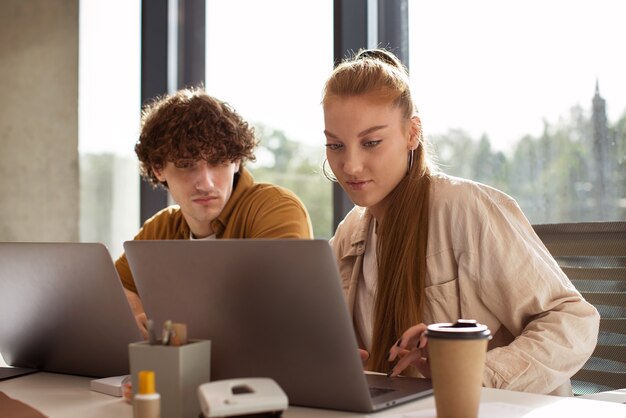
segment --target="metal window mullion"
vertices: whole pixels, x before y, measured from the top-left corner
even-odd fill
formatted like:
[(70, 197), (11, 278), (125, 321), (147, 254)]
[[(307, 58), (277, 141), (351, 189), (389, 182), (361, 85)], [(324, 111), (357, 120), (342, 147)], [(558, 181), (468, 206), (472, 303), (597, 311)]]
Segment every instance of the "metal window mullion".
[[(167, 77), (168, 53), (167, 45), (168, 37), (168, 0), (142, 0), (141, 23), (141, 103), (142, 107), (155, 97), (167, 93), (168, 87)], [(167, 205), (167, 191), (160, 189), (153, 189), (149, 183), (141, 178), (140, 191), (140, 223), (142, 224), (155, 213)]]

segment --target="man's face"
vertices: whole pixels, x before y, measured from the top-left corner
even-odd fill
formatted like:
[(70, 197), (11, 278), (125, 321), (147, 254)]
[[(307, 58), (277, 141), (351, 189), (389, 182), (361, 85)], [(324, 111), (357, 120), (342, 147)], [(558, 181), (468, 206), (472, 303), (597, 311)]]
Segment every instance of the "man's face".
[(202, 160), (180, 160), (175, 163), (169, 162), (160, 170), (154, 170), (155, 174), (159, 181), (167, 183), (168, 189), (174, 199), (178, 204), (195, 238), (203, 238), (214, 233), (211, 227), (211, 222), (219, 216), (232, 194), (234, 177), (240, 166), (239, 162), (227, 162), (219, 164), (212, 164)]

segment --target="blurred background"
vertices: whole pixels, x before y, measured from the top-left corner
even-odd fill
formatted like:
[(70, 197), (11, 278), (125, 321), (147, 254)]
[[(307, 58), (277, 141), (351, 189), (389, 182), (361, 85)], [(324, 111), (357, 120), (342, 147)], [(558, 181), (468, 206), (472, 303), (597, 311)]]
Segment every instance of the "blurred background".
[(122, 250), (123, 241), (133, 238), (145, 218), (169, 202), (164, 192), (152, 191), (139, 177), (134, 147), (138, 137), (141, 105), (157, 95), (202, 82), (210, 94), (228, 102), (255, 126), (261, 142), (255, 163), (248, 165), (256, 179), (287, 186), (300, 196), (311, 213), (316, 237), (329, 238), (351, 203), (321, 173), (324, 149), (321, 90), (336, 61), (361, 47), (383, 46), (392, 48), (408, 66), (425, 133), (443, 171), (492, 185), (515, 197), (532, 224), (570, 222), (626, 220), (626, 63), (623, 59), (626, 5), (608, 0), (544, 1), (532, 0), (517, 4), (486, 0), (431, 2), (412, 0), (319, 0), (306, 2), (282, 0), (2, 0), (0, 8), (0, 241), (103, 241), (115, 259)]

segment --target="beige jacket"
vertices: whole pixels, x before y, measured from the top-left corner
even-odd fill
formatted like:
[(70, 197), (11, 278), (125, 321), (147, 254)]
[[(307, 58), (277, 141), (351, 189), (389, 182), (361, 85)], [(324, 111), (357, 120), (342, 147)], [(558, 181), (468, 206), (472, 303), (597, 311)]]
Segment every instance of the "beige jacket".
[[(431, 184), (427, 254), (426, 298), (423, 323), (452, 322), (459, 318), (470, 318), (487, 325), (492, 332), (483, 379), (483, 386), (510, 390), (565, 395), (572, 395), (569, 378), (580, 369), (595, 348), (599, 324), (599, 315), (595, 308), (585, 301), (556, 263), (538, 237), (514, 200), (500, 191), (472, 181), (436, 174)], [(367, 244), (368, 228), (373, 216), (365, 208), (355, 207), (339, 226), (331, 242), (338, 264), (344, 292), (351, 312), (354, 308), (357, 284), (362, 278), (363, 255)]]

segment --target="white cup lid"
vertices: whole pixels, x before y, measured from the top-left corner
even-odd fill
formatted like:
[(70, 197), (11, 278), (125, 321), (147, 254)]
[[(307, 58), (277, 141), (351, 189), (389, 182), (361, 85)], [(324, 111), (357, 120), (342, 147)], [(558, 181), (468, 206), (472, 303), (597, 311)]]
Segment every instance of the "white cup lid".
[(426, 337), (431, 338), (454, 339), (491, 339), (491, 332), (487, 326), (476, 322), (476, 320), (460, 319), (455, 323), (442, 323), (432, 324), (427, 327)]

